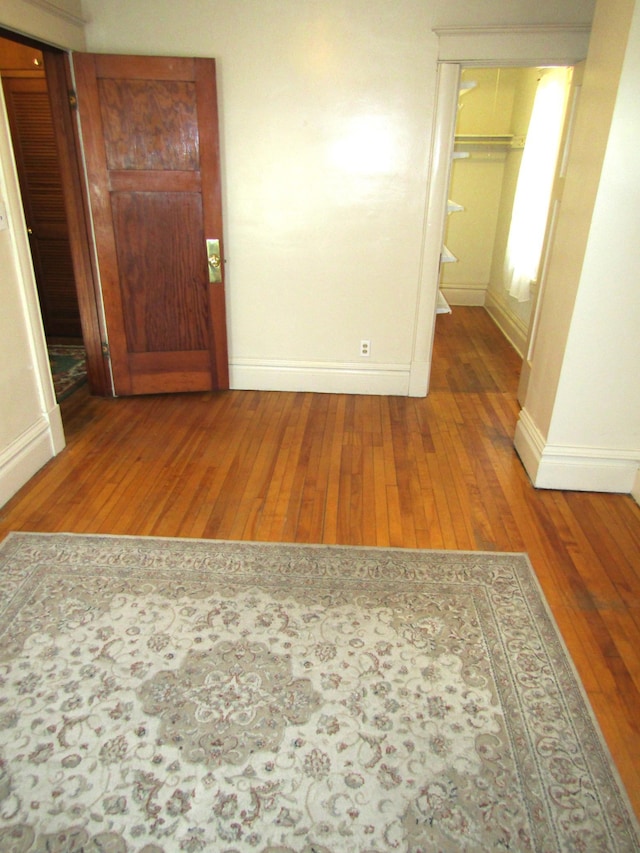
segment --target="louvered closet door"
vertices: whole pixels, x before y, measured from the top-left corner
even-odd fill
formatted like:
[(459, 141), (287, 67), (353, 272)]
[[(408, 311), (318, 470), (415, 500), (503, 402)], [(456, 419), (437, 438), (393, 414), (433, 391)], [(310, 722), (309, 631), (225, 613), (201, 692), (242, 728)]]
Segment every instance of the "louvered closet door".
[(31, 247), (45, 330), (48, 337), (78, 338), (82, 335), (59, 166), (46, 81), (41, 79), (2, 77), (27, 226), (30, 235)]

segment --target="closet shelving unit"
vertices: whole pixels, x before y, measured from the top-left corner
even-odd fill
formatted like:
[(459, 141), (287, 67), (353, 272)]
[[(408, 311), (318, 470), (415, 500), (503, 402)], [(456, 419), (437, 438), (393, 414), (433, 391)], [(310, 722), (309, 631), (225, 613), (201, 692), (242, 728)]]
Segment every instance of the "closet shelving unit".
[[(451, 313), (451, 308), (448, 304), (441, 290), (439, 288), (436, 313)], [(459, 260), (443, 243), (441, 254), (441, 264), (448, 263), (454, 263)], [(463, 206), (448, 199), (447, 208), (447, 215), (452, 213), (464, 210)]]
[[(451, 313), (451, 308), (448, 304), (441, 290), (439, 288), (436, 310), (437, 314)], [(458, 262), (458, 258), (443, 244), (441, 252), (441, 264)], [(463, 206), (450, 199), (447, 201), (447, 215), (465, 210)], [(473, 81), (465, 81), (460, 84), (459, 95), (461, 96), (475, 87), (476, 83)], [(453, 159), (469, 156), (468, 152), (456, 152), (453, 153)], [(454, 142), (457, 142), (458, 138), (456, 135)]]

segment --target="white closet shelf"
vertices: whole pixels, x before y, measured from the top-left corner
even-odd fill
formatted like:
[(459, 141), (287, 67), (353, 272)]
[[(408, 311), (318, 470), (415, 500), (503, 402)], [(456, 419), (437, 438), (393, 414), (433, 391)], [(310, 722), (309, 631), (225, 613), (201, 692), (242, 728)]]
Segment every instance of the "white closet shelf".
[(438, 290), (436, 310), (436, 314), (452, 313), (452, 310), (442, 293), (442, 291)]

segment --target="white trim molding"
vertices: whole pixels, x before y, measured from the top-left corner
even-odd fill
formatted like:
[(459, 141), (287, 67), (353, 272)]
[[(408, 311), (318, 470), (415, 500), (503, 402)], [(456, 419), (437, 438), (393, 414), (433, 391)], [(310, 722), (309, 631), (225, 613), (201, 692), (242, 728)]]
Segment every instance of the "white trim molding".
[(639, 455), (637, 451), (614, 451), (603, 448), (556, 445), (548, 445), (525, 408), (520, 413), (513, 444), (535, 488), (631, 494), (638, 485)]
[(423, 229), (423, 243), (419, 286), (416, 306), (409, 396), (426, 396), (428, 392), (437, 311), (438, 287), (444, 238), (457, 109), (460, 69), (458, 65), (439, 62), (433, 136), (431, 143), (430, 169)]
[(485, 305), (487, 290), (487, 284), (459, 284), (451, 285), (441, 283), (440, 289), (449, 305), (453, 307), (456, 306), (465, 306), (482, 307)]
[(550, 24), (546, 25), (533, 25), (478, 27), (435, 27), (434, 31), (439, 39), (439, 60), (459, 62), (466, 64), (490, 62), (494, 64), (499, 60), (502, 65), (506, 59), (512, 64), (532, 62), (537, 65), (544, 61), (550, 64), (572, 64), (586, 57), (590, 34), (590, 25), (566, 24)]
[(493, 320), (513, 346), (522, 359), (526, 350), (527, 338), (527, 326), (522, 319), (509, 310), (509, 304), (497, 298), (491, 290), (487, 290), (485, 305), (487, 311)]
[(0, 506), (4, 505), (39, 470), (54, 456), (64, 448), (65, 441), (59, 407), (57, 403), (50, 412), (43, 415), (23, 433), (10, 444), (0, 455)]
[(0, 25), (11, 31), (32, 37), (46, 44), (65, 49), (86, 50), (84, 29), (87, 22), (82, 16), (79, 0), (52, 2), (52, 0), (3, 0), (0, 4)]
[(39, 8), (49, 15), (60, 18), (77, 27), (81, 28), (86, 24), (86, 19), (78, 15), (76, 15), (62, 8), (57, 4), (48, 0), (25, 0), (23, 1)]
[(335, 393), (374, 395), (407, 396), (409, 392), (410, 366), (376, 364), (366, 367), (356, 363), (292, 362), (281, 360), (263, 360), (243, 358), (230, 361), (230, 387), (235, 390), (250, 390)]

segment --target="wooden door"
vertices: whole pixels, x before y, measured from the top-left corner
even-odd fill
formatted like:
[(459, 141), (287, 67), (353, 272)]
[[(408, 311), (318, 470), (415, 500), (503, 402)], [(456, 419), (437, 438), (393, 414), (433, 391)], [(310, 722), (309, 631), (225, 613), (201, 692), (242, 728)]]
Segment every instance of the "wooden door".
[(48, 339), (80, 339), (82, 334), (59, 162), (51, 110), (44, 72), (39, 77), (17, 77), (4, 75), (2, 80), (28, 233), (44, 328)]
[(91, 208), (115, 393), (121, 395), (194, 391), (229, 388), (224, 291), (224, 262), (218, 265), (218, 281), (210, 282), (206, 239), (220, 240), (219, 258), (223, 257), (221, 199), (215, 61), (210, 59), (73, 54), (77, 99), (87, 170)]

